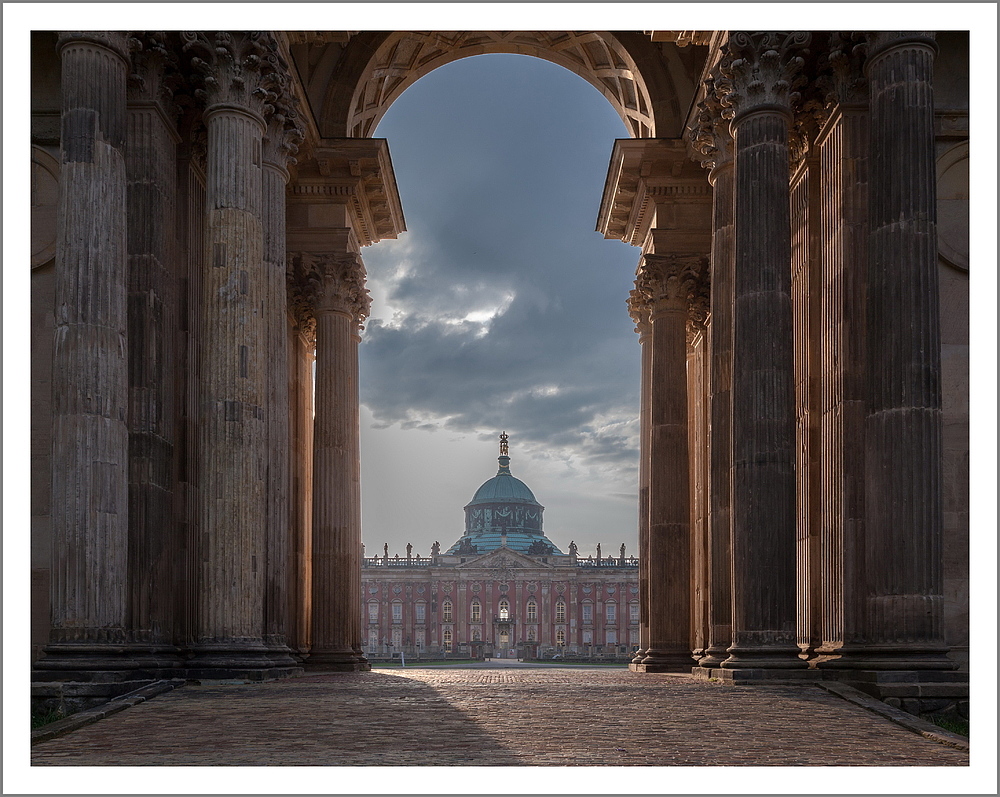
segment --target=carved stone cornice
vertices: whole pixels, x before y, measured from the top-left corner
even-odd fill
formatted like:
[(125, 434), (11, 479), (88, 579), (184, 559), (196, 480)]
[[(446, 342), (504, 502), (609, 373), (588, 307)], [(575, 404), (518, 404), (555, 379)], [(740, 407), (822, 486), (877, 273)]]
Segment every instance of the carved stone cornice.
[(280, 89), (281, 78), (277, 47), (273, 34), (265, 32), (187, 32), (181, 32), (184, 51), (192, 54), (191, 65), (201, 77), (201, 86), (195, 94), (205, 102), (207, 112), (224, 107), (234, 107), (254, 115), (263, 120), (276, 89)]
[(708, 267), (708, 258), (702, 255), (683, 255), (669, 254), (665, 255), (647, 254), (642, 257), (636, 275), (636, 289), (644, 295), (649, 302), (653, 316), (661, 310), (688, 312), (699, 290), (699, 283)]
[(735, 32), (729, 37), (720, 66), (721, 73), (727, 80), (723, 104), (732, 109), (734, 127), (749, 113), (764, 111), (780, 113), (790, 116), (800, 100), (798, 89), (807, 82), (802, 73), (804, 62), (802, 55), (807, 54), (812, 35), (807, 32), (766, 32)]
[(711, 170), (731, 164), (733, 157), (733, 140), (730, 126), (728, 108), (722, 102), (727, 82), (719, 73), (710, 76), (704, 81), (706, 89), (705, 98), (697, 105), (698, 111), (694, 125), (688, 131), (688, 142), (692, 158)]
[(289, 253), (286, 270), (290, 308), (296, 319), (302, 317), (302, 325), (308, 324), (310, 319), (321, 313), (332, 312), (348, 315), (353, 319), (359, 331), (370, 312), (371, 298), (365, 285), (366, 272), (360, 255), (352, 252), (340, 253), (323, 253), (299, 252)]
[(651, 322), (650, 318), (651, 310), (651, 304), (649, 298), (643, 291), (638, 288), (638, 281), (636, 281), (636, 288), (630, 291), (629, 296), (626, 302), (629, 314), (636, 326), (634, 330), (641, 338), (646, 335), (651, 331)]

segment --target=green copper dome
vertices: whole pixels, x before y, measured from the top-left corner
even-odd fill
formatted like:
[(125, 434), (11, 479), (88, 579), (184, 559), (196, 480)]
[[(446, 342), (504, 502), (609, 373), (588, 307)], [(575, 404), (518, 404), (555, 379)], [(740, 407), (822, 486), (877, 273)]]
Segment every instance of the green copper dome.
[(526, 503), (535, 505), (539, 505), (530, 489), (520, 480), (512, 476), (509, 469), (510, 456), (499, 456), (500, 467), (497, 474), (479, 487), (468, 506), (485, 503), (506, 502)]

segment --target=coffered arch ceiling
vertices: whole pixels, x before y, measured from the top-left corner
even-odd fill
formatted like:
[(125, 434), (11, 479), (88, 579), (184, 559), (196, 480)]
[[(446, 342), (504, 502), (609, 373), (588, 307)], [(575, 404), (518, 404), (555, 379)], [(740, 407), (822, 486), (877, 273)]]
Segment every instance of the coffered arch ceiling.
[(370, 137), (392, 102), (417, 80), (441, 65), (473, 55), (503, 53), (535, 56), (560, 65), (578, 74), (601, 92), (620, 115), (632, 137), (678, 136), (695, 90), (702, 59), (701, 46), (682, 49), (673, 43), (657, 43), (640, 33), (542, 31), (484, 32), (430, 32), (290, 34), (291, 50), (318, 126), (323, 137)]

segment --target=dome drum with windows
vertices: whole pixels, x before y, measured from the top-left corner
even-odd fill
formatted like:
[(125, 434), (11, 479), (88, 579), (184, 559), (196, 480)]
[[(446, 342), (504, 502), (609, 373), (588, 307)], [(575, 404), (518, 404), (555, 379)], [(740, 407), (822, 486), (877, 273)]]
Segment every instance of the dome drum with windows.
[(466, 518), (465, 533), (446, 553), (451, 554), (480, 554), (504, 547), (526, 554), (537, 555), (564, 555), (542, 532), (542, 515), (544, 507), (537, 502), (530, 489), (510, 472), (510, 458), (508, 454), (508, 437), (504, 431), (500, 437), (499, 469), (496, 475), (481, 485), (465, 509)]

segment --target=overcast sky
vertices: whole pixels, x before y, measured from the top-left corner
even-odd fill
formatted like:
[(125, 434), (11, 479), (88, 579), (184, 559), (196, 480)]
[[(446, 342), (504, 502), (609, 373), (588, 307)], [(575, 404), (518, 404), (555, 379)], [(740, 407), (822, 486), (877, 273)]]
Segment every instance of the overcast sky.
[(563, 550), (572, 538), (585, 554), (601, 542), (604, 550), (635, 549), (639, 346), (625, 304), (640, 251), (595, 232), (596, 218), (614, 139), (628, 137), (623, 123), (606, 99), (582, 78), (555, 64), (527, 56), (487, 55), (463, 59), (435, 70), (407, 89), (389, 110), (374, 134), (388, 140), (408, 232), (363, 250), (374, 307), (360, 346), (364, 539), (370, 553), (387, 541), (394, 552), (410, 541), (423, 554), (435, 540), (449, 547), (463, 533), (463, 508), (482, 482), (496, 474), (499, 432), (509, 432), (512, 474), (526, 482), (546, 509), (543, 528)]

